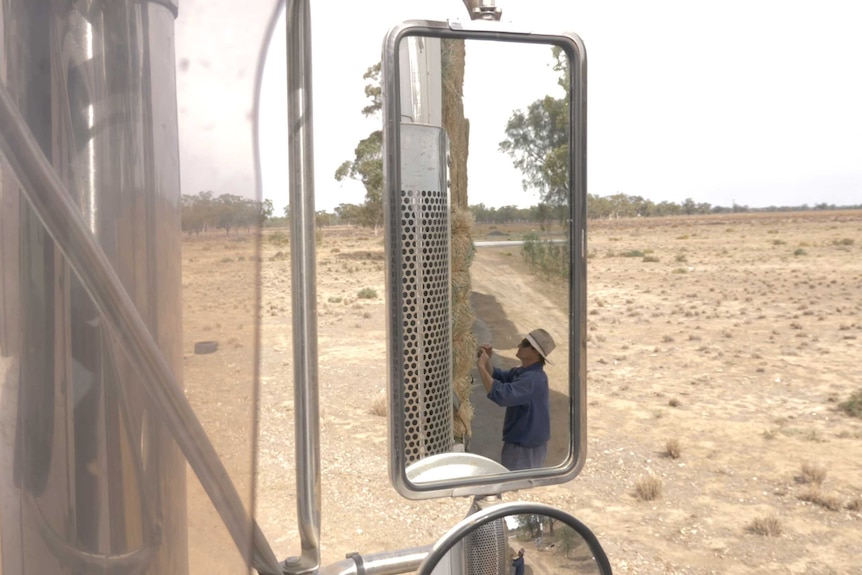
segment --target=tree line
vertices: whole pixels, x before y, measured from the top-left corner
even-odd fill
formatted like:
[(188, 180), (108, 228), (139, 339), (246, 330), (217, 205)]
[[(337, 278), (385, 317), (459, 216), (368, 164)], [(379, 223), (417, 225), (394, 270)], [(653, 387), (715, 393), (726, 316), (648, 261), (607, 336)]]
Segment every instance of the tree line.
[[(182, 230), (192, 235), (208, 231), (223, 230), (226, 234), (243, 229), (247, 231), (254, 227), (289, 227), (289, 207), (283, 207), (283, 216), (273, 215), (273, 202), (269, 199), (259, 202), (230, 194), (223, 194), (217, 197), (210, 192), (201, 192), (195, 196), (182, 195)], [(640, 217), (655, 217), (760, 212), (854, 209), (862, 209), (862, 204), (855, 206), (839, 206), (824, 203), (796, 206), (772, 206), (761, 208), (753, 208), (735, 203), (729, 207), (694, 201), (690, 197), (679, 203), (667, 201), (656, 202), (642, 197), (618, 193), (606, 197), (588, 194), (587, 207), (587, 218), (592, 220)], [(494, 207), (481, 203), (468, 206), (476, 222), (482, 224), (503, 224), (519, 222), (535, 222), (543, 230), (568, 220), (568, 206), (541, 202), (536, 205), (524, 208), (513, 205)], [(382, 207), (372, 206), (368, 203), (360, 204), (342, 203), (331, 211), (317, 210), (315, 217), (316, 226), (349, 225), (360, 227), (377, 228), (382, 224)]]
[(181, 223), (183, 232), (190, 234), (198, 234), (209, 231), (222, 230), (227, 234), (243, 229), (248, 231), (255, 227), (261, 226), (273, 214), (273, 205), (272, 200), (257, 201), (232, 194), (222, 194), (216, 197), (212, 191), (202, 191), (195, 195), (182, 194), (182, 210)]

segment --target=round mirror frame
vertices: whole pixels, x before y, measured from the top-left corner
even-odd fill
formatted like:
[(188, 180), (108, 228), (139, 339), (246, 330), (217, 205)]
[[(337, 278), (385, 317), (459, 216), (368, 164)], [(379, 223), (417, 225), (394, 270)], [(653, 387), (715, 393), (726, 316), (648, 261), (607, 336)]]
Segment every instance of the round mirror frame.
[(569, 513), (545, 504), (526, 502), (512, 502), (493, 505), (468, 516), (456, 524), (436, 542), (417, 570), (418, 575), (431, 575), (434, 569), (455, 544), (482, 526), (507, 516), (526, 514), (541, 514), (562, 521), (582, 537), (590, 549), (602, 575), (612, 575), (612, 569), (608, 558), (597, 538), (587, 526)]

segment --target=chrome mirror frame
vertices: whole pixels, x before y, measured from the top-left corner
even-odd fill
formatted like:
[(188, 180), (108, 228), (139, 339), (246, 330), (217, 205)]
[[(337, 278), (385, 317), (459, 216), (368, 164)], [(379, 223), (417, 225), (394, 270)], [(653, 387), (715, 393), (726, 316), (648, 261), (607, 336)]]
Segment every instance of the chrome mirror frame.
[[(582, 40), (573, 33), (536, 33), (499, 22), (446, 22), (413, 20), (401, 23), (390, 30), (384, 41), (382, 65), (384, 122), (383, 141), (384, 205), (386, 238), (387, 326), (387, 353), (389, 393), (390, 480), (398, 493), (409, 499), (487, 495), (524, 488), (564, 483), (574, 478), (583, 467), (586, 459), (586, 108), (586, 53)], [(415, 482), (408, 476), (405, 452), (404, 342), (403, 333), (403, 298), (400, 291), (404, 277), (401, 260), (403, 242), (400, 236), (401, 146), (401, 119), (399, 51), (401, 39), (417, 36), (550, 45), (560, 46), (569, 60), (571, 68), (569, 91), (570, 105), (569, 131), (570, 135), (569, 161), (571, 168), (568, 175), (570, 215), (568, 229), (571, 251), (569, 309), (569, 394), (570, 432), (568, 457), (555, 467), (500, 473), (479, 470), (465, 476), (441, 479), (448, 476), (445, 464), (434, 473), (434, 480)]]

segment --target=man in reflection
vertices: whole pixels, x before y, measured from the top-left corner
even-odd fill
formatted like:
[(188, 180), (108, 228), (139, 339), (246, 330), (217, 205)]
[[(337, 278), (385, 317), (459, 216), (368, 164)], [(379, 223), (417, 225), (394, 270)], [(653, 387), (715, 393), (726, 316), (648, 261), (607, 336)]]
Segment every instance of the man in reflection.
[(522, 547), (518, 552), (517, 556), (512, 560), (513, 571), (514, 571), (513, 575), (524, 575), (524, 550)]
[(547, 444), (550, 437), (550, 415), (548, 379), (544, 369), (547, 357), (555, 347), (554, 340), (545, 329), (536, 329), (527, 334), (518, 346), (516, 356), (521, 362), (521, 366), (505, 371), (491, 366), (492, 349), (490, 345), (479, 346), (477, 365), (479, 374), (489, 399), (506, 409), (503, 426), (503, 447), (501, 453), (501, 464), (510, 470), (528, 469), (542, 467), (547, 453)]

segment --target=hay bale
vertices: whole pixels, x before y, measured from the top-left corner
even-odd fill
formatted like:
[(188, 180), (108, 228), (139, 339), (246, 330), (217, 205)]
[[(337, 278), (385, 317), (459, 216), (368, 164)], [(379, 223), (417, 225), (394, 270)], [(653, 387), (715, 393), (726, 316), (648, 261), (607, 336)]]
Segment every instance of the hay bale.
[(458, 410), (455, 410), (453, 421), (453, 429), (455, 437), (461, 439), (471, 438), (472, 434), (471, 423), (474, 412), (473, 406), (468, 402), (462, 402)]
[(474, 216), (470, 210), (457, 207), (453, 207), (451, 217), (451, 227), (453, 236), (471, 235), (475, 221)]
[(459, 272), (468, 270), (475, 256), (475, 247), (471, 237), (453, 237), (450, 244), (452, 271)]

